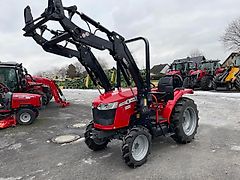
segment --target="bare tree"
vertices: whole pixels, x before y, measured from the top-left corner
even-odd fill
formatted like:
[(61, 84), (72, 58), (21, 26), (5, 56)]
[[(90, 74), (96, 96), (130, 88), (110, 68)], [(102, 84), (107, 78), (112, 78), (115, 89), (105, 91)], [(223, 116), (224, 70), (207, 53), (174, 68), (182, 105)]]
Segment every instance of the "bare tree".
[(234, 20), (230, 23), (226, 29), (224, 34), (221, 38), (221, 39), (223, 42), (226, 48), (230, 50), (239, 51), (240, 49), (240, 16), (238, 19)]
[(58, 70), (58, 75), (59, 75), (61, 79), (65, 79), (67, 72), (67, 68), (65, 67), (63, 67)]
[(203, 53), (198, 49), (194, 49), (190, 51), (190, 57), (194, 58), (193, 57), (203, 56)]
[(80, 62), (78, 62), (78, 61), (72, 64), (76, 67), (76, 71), (78, 75), (84, 71), (85, 70), (83, 66)]

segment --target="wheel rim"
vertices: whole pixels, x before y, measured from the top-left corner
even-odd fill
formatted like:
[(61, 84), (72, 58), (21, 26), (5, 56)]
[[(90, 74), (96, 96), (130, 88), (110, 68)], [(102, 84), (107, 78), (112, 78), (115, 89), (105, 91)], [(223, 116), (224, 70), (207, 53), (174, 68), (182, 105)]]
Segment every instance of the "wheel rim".
[(30, 114), (25, 112), (26, 113), (22, 113), (20, 116), (20, 121), (24, 123), (26, 123), (30, 121), (31, 119), (31, 115)]
[(210, 80), (209, 79), (208, 88), (212, 88), (213, 86), (213, 82)]
[(197, 121), (197, 116), (195, 111), (192, 107), (188, 107), (187, 110), (186, 108), (183, 114), (183, 122), (182, 124), (184, 132), (187, 136), (191, 136), (194, 132), (196, 127)]
[(141, 161), (147, 154), (149, 147), (149, 142), (146, 136), (144, 135), (138, 135), (135, 139), (132, 146), (132, 154), (133, 158), (137, 161)]

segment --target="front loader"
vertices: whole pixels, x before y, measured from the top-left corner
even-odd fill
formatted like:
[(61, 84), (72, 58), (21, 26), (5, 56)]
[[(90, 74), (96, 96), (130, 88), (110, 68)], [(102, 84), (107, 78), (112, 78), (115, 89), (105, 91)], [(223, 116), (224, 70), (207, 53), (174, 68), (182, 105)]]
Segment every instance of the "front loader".
[[(153, 137), (162, 136), (171, 136), (176, 142), (186, 144), (193, 140), (198, 128), (198, 112), (197, 107), (193, 100), (182, 96), (186, 94), (192, 94), (193, 90), (178, 87), (179, 76), (168, 76), (161, 78), (157, 87), (153, 87), (150, 82), (150, 52), (148, 40), (142, 37), (139, 37), (127, 40), (119, 34), (106, 28), (85, 14), (78, 12), (76, 6), (64, 7), (61, 0), (48, 0), (48, 6), (42, 15), (38, 18), (34, 20), (29, 6), (25, 8), (25, 21), (26, 25), (24, 28), (25, 36), (33, 38), (45, 51), (69, 58), (75, 57), (82, 63), (92, 80), (95, 86), (104, 88), (104, 92), (100, 92), (99, 97), (93, 100), (92, 105), (93, 119), (86, 128), (85, 137), (85, 142), (88, 147), (94, 151), (105, 149), (110, 141), (114, 139), (118, 139), (123, 141), (122, 150), (122, 156), (126, 164), (131, 167), (139, 166), (146, 162), (151, 149), (151, 142)], [(92, 47), (101, 51), (107, 50), (116, 62), (117, 76), (116, 84), (112, 86), (105, 73), (91, 50)], [(127, 45), (137, 41), (143, 41), (145, 45), (146, 61), (146, 70), (145, 77), (141, 76), (141, 73)], [(74, 23), (72, 18), (75, 14), (88, 24), (97, 29), (96, 31), (89, 30), (85, 30)], [(58, 22), (62, 28), (61, 30), (49, 30), (46, 23), (53, 21)], [(121, 76), (126, 81), (128, 88), (122, 88)], [(106, 37), (99, 37), (94, 33), (98, 31), (104, 33)], [(43, 33), (47, 31), (52, 34), (52, 38), (47, 38)], [(132, 81), (135, 83), (135, 87), (131, 87)]]

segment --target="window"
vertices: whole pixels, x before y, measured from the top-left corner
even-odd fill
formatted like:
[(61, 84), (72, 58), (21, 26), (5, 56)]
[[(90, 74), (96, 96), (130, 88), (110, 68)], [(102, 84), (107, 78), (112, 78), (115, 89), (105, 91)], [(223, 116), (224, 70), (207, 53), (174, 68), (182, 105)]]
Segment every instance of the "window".
[(15, 69), (13, 68), (1, 68), (0, 75), (0, 82), (5, 84), (11, 91), (15, 91), (17, 87), (18, 81), (17, 83), (17, 78)]

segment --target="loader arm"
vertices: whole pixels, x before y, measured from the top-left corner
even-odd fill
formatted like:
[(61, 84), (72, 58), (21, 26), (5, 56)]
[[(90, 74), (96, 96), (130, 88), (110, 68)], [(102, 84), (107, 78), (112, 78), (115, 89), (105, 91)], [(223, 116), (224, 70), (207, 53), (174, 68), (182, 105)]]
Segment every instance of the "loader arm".
[[(143, 38), (137, 38), (132, 40), (126, 41), (122, 36), (115, 32), (111, 32), (106, 28), (86, 15), (77, 11), (77, 6), (64, 7), (61, 0), (48, 0), (48, 7), (40, 17), (34, 20), (32, 16), (30, 6), (26, 7), (24, 13), (26, 26), (24, 27), (25, 35), (33, 38), (38, 44), (42, 46), (45, 51), (70, 58), (75, 57), (79, 60), (86, 69), (95, 85), (100, 85), (104, 88), (106, 92), (111, 91), (113, 88), (106, 75), (91, 51), (91, 48), (95, 48), (102, 51), (104, 50), (108, 50), (110, 54), (116, 62), (117, 66), (129, 86), (131, 85), (129, 76), (130, 74), (137, 88), (139, 97), (147, 97), (147, 95), (150, 90), (150, 73), (147, 74), (146, 81), (144, 81), (133, 57), (128, 48), (126, 43), (138, 40), (144, 40), (147, 49), (146, 54), (146, 68), (148, 72), (150, 71), (149, 49), (149, 45), (147, 40)], [(100, 31), (106, 34), (109, 39), (104, 39), (95, 35), (92, 31), (87, 31), (76, 25), (72, 20), (73, 15), (78, 15), (82, 20), (95, 27)], [(41, 35), (48, 27), (44, 24), (49, 21), (55, 21), (59, 22), (63, 29), (63, 31), (58, 31), (50, 30), (50, 32), (55, 35), (49, 40), (46, 39)], [(76, 50), (58, 44), (65, 41), (76, 46)], [(40, 29), (42, 33), (38, 34), (36, 29)], [(65, 12), (68, 12), (69, 17), (65, 16)], [(121, 84), (118, 80), (118, 87)], [(118, 71), (118, 78), (120, 78)]]

